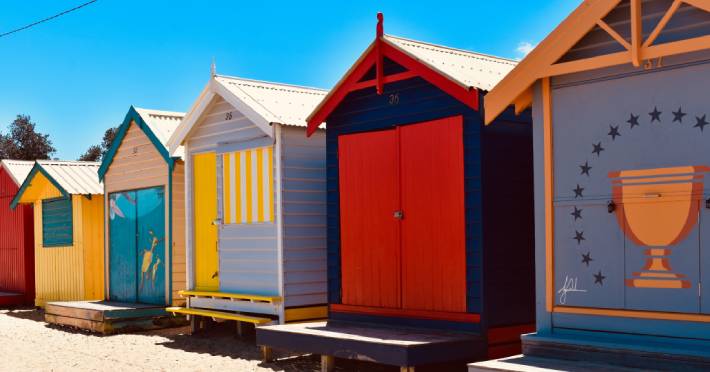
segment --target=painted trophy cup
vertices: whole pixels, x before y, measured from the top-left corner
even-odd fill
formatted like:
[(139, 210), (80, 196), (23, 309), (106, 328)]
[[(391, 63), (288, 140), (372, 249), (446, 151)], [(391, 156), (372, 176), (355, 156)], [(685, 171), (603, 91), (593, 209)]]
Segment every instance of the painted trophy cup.
[(613, 202), (617, 207), (617, 221), (624, 232), (635, 244), (646, 247), (644, 253), (647, 258), (646, 263), (641, 272), (635, 272), (625, 282), (627, 287), (646, 288), (690, 288), (691, 284), (683, 274), (673, 273), (670, 264), (671, 247), (683, 241), (693, 229), (697, 223), (704, 186), (703, 181), (705, 173), (710, 171), (710, 167), (702, 166), (686, 166), (680, 167), (619, 171), (608, 173), (612, 183)]

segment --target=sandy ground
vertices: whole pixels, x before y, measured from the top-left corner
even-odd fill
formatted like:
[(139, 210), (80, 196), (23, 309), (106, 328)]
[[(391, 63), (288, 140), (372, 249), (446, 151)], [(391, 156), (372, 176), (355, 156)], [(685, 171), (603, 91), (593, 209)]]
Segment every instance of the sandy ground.
[[(0, 371), (182, 371), (317, 371), (320, 367), (320, 359), (314, 356), (295, 356), (280, 352), (275, 353), (279, 360), (273, 363), (261, 363), (259, 351), (253, 340), (236, 338), (234, 324), (221, 324), (198, 335), (188, 336), (186, 327), (141, 333), (106, 336), (93, 335), (82, 331), (48, 325), (44, 322), (41, 312), (33, 309), (17, 309), (13, 310), (0, 310)], [(398, 371), (400, 369), (359, 362), (337, 360), (337, 371)], [(433, 368), (430, 370), (448, 370), (451, 368)]]

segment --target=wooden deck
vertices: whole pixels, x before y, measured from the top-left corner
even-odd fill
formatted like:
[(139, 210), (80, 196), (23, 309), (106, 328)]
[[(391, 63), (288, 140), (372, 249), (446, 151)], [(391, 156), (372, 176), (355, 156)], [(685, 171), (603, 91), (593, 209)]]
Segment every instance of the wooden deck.
[(333, 358), (355, 359), (402, 367), (404, 369), (421, 365), (451, 362), (480, 360), (485, 354), (485, 341), (475, 335), (455, 333), (447, 333), (430, 330), (395, 328), (378, 325), (330, 321), (257, 327), (256, 332), (257, 344), (264, 347), (267, 360), (271, 348), (306, 353), (320, 354), (323, 358), (324, 370), (332, 368)]
[[(547, 363), (549, 369), (555, 369), (555, 365), (570, 362), (580, 365), (586, 364), (611, 366), (618, 368), (633, 368), (645, 370), (669, 370), (702, 371), (710, 370), (710, 341), (704, 340), (685, 340), (675, 339), (671, 340), (661, 337), (601, 333), (577, 332), (578, 333), (546, 335), (531, 334), (522, 336), (522, 347), (526, 360), (535, 361), (539, 359)], [(586, 370), (583, 368), (576, 368), (572, 370)]]
[(597, 363), (585, 361), (571, 361), (559, 359), (542, 358), (519, 355), (516, 356), (493, 360), (469, 364), (468, 371), (473, 372), (508, 371), (515, 372), (547, 372), (564, 371), (607, 372), (637, 372), (638, 369), (627, 368), (621, 367), (606, 363)]
[(78, 328), (104, 334), (122, 333), (164, 328), (186, 325), (188, 321), (183, 317), (176, 317), (166, 312), (163, 306), (122, 303), (103, 301), (74, 301), (72, 302), (53, 302), (47, 303), (45, 311), (45, 319), (48, 323)]
[(28, 302), (26, 300), (24, 294), (11, 292), (0, 292), (0, 306), (11, 306), (22, 305)]

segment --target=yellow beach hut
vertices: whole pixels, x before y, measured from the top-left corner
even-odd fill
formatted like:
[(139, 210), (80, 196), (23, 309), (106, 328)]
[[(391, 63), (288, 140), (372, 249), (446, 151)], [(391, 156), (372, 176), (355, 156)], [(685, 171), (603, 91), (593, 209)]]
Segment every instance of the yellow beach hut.
[(38, 160), (11, 203), (13, 208), (20, 204), (34, 204), (35, 260), (35, 306), (44, 307), (49, 301), (63, 301), (104, 299), (104, 259), (103, 246), (104, 242), (103, 213), (103, 187), (99, 181), (97, 174), (100, 164), (95, 162), (84, 162)]

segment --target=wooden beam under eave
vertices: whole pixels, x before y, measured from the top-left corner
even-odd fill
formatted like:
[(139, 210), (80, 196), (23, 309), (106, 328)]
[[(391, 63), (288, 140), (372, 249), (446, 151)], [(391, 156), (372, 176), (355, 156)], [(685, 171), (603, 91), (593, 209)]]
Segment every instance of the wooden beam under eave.
[(614, 39), (622, 45), (626, 50), (630, 50), (631, 46), (627, 40), (625, 39), (608, 24), (602, 20), (600, 19), (597, 23), (597, 25), (605, 31)]
[(584, 1), (564, 20), (514, 69), (487, 94), (484, 101), (485, 107), (486, 122), (490, 123), (499, 115), (510, 106), (514, 99), (535, 82), (545, 76), (544, 71), (547, 67), (556, 62), (586, 35), (596, 25), (596, 21), (604, 17), (619, 4), (622, 0), (596, 0), (594, 1)]
[(663, 30), (667, 24), (683, 2), (682, 0), (675, 0), (651, 33), (644, 43), (642, 47), (647, 47), (653, 44), (653, 43), (657, 38)]
[(631, 49), (632, 64), (636, 67), (640, 67), (642, 58), (642, 15), (641, 0), (631, 0)]
[(532, 86), (526, 90), (519, 96), (518, 96), (514, 102), (515, 112), (516, 116), (522, 112), (528, 108), (531, 107), (533, 99), (533, 91)]
[(684, 0), (683, 2), (694, 7), (698, 8), (707, 12), (710, 12), (710, 0)]

